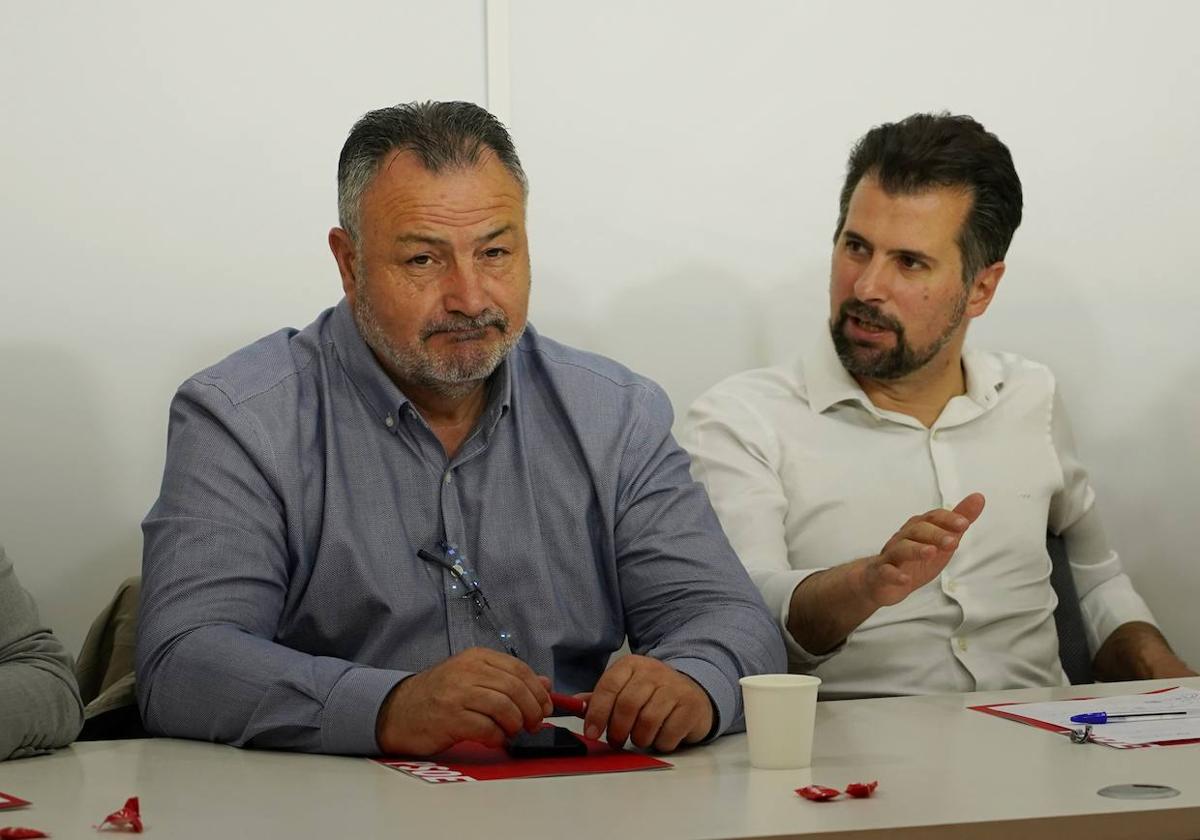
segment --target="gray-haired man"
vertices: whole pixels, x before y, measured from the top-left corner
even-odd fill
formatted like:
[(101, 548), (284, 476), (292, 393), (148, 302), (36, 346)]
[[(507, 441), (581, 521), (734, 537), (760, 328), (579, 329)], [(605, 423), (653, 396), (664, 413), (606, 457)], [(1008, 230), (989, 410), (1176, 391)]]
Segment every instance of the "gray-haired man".
[[(525, 230), (526, 179), (506, 130), (484, 110), (466, 103), (425, 103), (371, 111), (353, 128), (338, 165), (340, 225), (329, 234), (346, 298), (304, 330), (271, 334), (183, 384), (174, 400), (162, 494), (145, 521), (144, 589), (138, 661), (141, 706), (149, 729), (165, 734), (319, 752), (432, 754), (462, 739), (496, 745), (552, 712), (548, 689), (590, 694), (586, 731), (665, 750), (722, 733), (740, 717), (739, 676), (785, 668), (782, 641), (759, 596), (722, 533), (703, 490), (690, 480), (688, 458), (672, 439), (670, 403), (653, 383), (608, 360), (548, 341), (525, 323), (531, 272)], [(634, 654), (605, 666), (627, 634)]]

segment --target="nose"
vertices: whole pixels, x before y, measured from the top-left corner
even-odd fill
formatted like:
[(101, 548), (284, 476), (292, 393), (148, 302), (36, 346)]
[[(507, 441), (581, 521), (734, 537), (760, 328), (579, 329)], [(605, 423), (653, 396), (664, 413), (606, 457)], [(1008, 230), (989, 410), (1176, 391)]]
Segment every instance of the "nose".
[(469, 317), (476, 317), (489, 307), (490, 299), (485, 287), (485, 277), (471, 261), (457, 261), (443, 279), (443, 298), (445, 311), (460, 313)]
[(865, 302), (872, 302), (883, 301), (887, 299), (890, 285), (890, 279), (888, 275), (887, 260), (879, 255), (873, 255), (871, 259), (863, 266), (854, 281), (853, 289), (856, 299)]

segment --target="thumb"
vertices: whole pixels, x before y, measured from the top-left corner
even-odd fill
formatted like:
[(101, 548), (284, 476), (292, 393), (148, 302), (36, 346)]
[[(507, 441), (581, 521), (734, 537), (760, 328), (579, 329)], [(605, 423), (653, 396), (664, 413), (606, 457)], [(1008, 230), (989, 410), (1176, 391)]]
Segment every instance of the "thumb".
[(970, 494), (956, 505), (953, 511), (967, 519), (970, 524), (976, 521), (983, 511), (985, 504), (985, 497), (979, 492)]

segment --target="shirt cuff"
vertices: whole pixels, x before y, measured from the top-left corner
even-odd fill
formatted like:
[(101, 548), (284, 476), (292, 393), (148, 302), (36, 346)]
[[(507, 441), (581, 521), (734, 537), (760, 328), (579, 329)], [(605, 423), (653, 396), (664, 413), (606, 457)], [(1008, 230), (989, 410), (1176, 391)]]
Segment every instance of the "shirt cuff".
[(828, 652), (820, 655), (809, 652), (798, 643), (788, 629), (792, 595), (797, 586), (811, 574), (824, 570), (824, 568), (807, 568), (775, 572), (765, 576), (753, 576), (770, 611), (775, 617), (781, 630), (788, 658), (790, 672), (809, 672), (842, 650), (844, 641)]
[(380, 753), (376, 735), (376, 729), (379, 712), (389, 692), (412, 672), (356, 667), (346, 672), (335, 685), (325, 705), (322, 715), (322, 752), (349, 755), (376, 755)]
[(665, 661), (668, 665), (696, 681), (707, 694), (713, 706), (714, 722), (705, 743), (725, 733), (736, 720), (740, 720), (742, 715), (740, 685), (732, 684), (722, 670), (708, 661), (695, 658), (679, 658)]
[(1134, 589), (1131, 581), (1126, 574), (1121, 573), (1096, 586), (1081, 599), (1080, 604), (1089, 645), (1093, 657), (1114, 630), (1123, 624), (1134, 621), (1146, 622), (1157, 627), (1157, 623), (1145, 602)]

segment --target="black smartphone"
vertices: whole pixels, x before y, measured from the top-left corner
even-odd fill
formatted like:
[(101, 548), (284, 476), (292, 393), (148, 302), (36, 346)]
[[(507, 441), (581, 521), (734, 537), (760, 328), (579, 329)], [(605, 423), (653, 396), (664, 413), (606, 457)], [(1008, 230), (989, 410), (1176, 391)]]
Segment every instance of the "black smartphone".
[(587, 744), (566, 728), (554, 726), (547, 726), (532, 733), (522, 732), (510, 739), (506, 745), (507, 752), (514, 758), (531, 758), (581, 756), (587, 754)]

